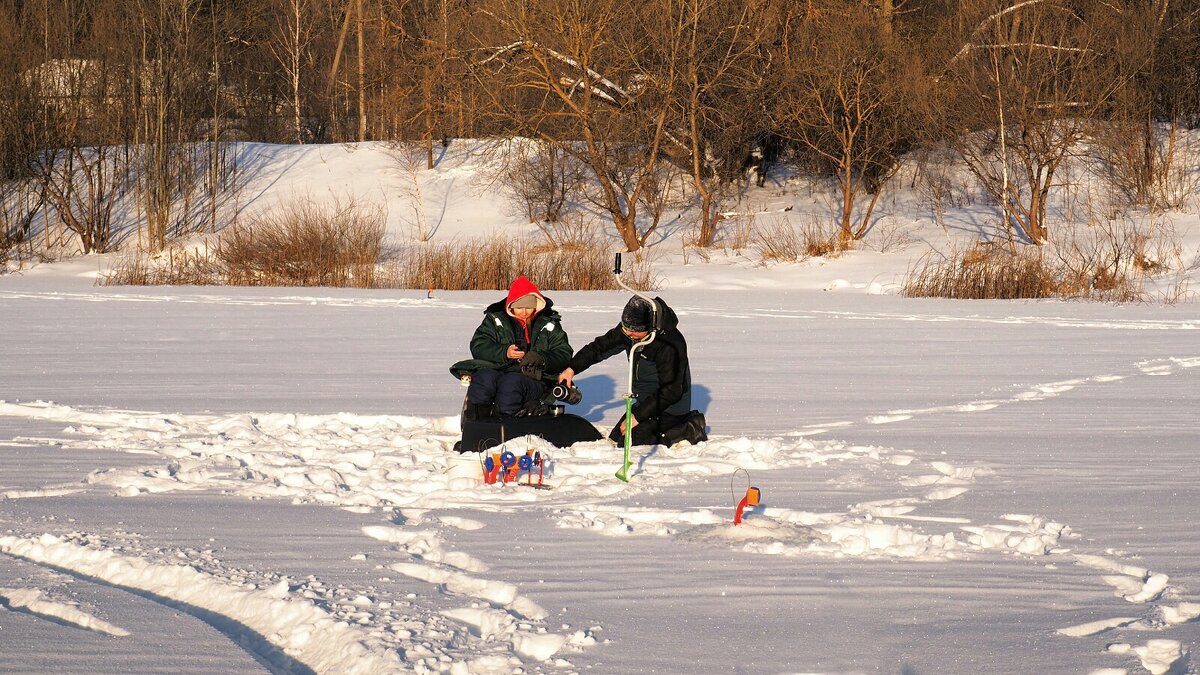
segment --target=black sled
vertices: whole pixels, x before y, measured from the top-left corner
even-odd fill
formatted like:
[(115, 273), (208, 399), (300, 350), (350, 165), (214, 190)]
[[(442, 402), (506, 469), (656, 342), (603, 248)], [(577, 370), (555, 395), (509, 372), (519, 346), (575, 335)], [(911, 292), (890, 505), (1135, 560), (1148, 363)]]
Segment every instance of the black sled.
[(565, 448), (575, 443), (600, 440), (603, 436), (591, 423), (579, 416), (562, 412), (561, 406), (550, 407), (553, 414), (520, 416), (504, 416), (473, 408), (468, 403), (462, 419), (462, 440), (455, 444), (454, 449), (459, 452), (481, 452), (515, 438), (529, 435), (538, 436), (558, 448)]

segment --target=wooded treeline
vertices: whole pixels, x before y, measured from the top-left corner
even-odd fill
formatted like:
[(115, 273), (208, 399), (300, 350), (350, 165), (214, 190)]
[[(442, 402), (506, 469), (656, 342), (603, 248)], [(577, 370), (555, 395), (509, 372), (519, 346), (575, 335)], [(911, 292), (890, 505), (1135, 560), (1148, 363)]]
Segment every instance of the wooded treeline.
[[(136, 192), (151, 249), (200, 216), (179, 203), (214, 204), (233, 171), (218, 139), (310, 144), (381, 139), (423, 143), (432, 164), (436, 145), (454, 138), (527, 138), (539, 141), (530, 161), (542, 166), (551, 196), (573, 175), (587, 178), (590, 199), (610, 216), (627, 247), (636, 251), (656, 226), (668, 171), (690, 184), (699, 214), (697, 244), (713, 244), (720, 204), (736, 180), (778, 158), (837, 180), (840, 237), (855, 240), (867, 232), (876, 198), (902, 155), (923, 147), (954, 151), (1002, 207), (1006, 227), (1033, 244), (1047, 241), (1046, 196), (1065, 157), (1087, 138), (1131, 203), (1164, 206), (1163, 177), (1173, 161), (1173, 130), (1200, 126), (1200, 8), (1194, 0), (648, 0), (163, 0), (0, 0), (0, 175), (9, 199), (53, 209), (89, 252), (109, 247), (104, 197), (116, 190)], [(29, 231), (18, 208), (2, 222), (10, 238)], [(552, 199), (542, 216), (554, 218)]]

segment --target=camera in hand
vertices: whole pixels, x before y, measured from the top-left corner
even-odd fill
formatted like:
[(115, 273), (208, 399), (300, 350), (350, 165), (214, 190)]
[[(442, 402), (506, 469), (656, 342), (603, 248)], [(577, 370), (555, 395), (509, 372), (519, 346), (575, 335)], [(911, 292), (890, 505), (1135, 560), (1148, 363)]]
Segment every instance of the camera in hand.
[(554, 386), (551, 391), (552, 396), (556, 399), (567, 403), (573, 405), (580, 403), (582, 399), (582, 393), (579, 388), (573, 385), (570, 386), (560, 383)]

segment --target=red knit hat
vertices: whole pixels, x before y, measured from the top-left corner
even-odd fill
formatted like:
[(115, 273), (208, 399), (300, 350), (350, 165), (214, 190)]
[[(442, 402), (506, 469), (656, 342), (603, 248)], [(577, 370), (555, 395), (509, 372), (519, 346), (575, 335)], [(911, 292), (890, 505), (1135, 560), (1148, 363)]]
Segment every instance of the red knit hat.
[(514, 306), (523, 307), (533, 307), (538, 313), (546, 307), (546, 300), (537, 287), (526, 276), (520, 276), (511, 284), (505, 305), (507, 313), (511, 315)]

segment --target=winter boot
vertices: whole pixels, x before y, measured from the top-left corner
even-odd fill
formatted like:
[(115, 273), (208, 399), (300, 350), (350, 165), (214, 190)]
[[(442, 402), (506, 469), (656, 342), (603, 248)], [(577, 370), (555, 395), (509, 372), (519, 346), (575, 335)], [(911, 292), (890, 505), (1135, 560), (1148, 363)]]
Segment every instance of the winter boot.
[(473, 404), (469, 402), (464, 404), (463, 415), (463, 420), (482, 420), (492, 418), (496, 416), (495, 405), (491, 403), (483, 404)]
[(683, 422), (663, 432), (662, 441), (663, 445), (671, 446), (682, 441), (687, 441), (693, 445), (706, 441), (708, 437), (705, 431), (706, 421), (702, 413), (693, 410), (684, 418)]

